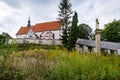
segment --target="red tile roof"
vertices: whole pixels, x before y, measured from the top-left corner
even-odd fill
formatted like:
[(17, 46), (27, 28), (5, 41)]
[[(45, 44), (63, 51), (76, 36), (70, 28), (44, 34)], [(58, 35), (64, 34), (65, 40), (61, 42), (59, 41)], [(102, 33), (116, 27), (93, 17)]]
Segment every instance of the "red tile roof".
[(24, 34), (29, 33), (27, 32), (31, 29), (35, 32), (49, 31), (54, 30), (60, 30), (61, 29), (61, 25), (60, 21), (53, 21), (51, 22), (39, 23), (30, 27), (21, 27), (17, 33), (16, 35)]

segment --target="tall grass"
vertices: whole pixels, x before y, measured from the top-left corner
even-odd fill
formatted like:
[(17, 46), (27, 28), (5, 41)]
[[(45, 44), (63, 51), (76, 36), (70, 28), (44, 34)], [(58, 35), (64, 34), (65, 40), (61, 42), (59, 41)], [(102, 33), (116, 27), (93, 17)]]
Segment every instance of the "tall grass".
[(15, 50), (10, 53), (6, 59), (3, 55), (3, 53), (0, 57), (0, 80), (119, 80), (120, 78), (120, 57), (118, 56), (113, 55), (103, 56), (98, 56), (95, 54), (86, 54), (75, 51), (68, 52), (66, 49), (59, 49), (58, 47), (55, 49), (49, 49), (35, 48), (23, 50), (24, 51)]
[(55, 80), (118, 80), (120, 79), (119, 75), (120, 77), (120, 64), (119, 60), (120, 61), (118, 56), (106, 56), (108, 57), (102, 56), (97, 56), (94, 54), (87, 55), (85, 54), (80, 54), (76, 52), (72, 52), (68, 54), (65, 54), (63, 50), (63, 54), (59, 56), (56, 60), (58, 60), (58, 64), (55, 69), (56, 69), (54, 73), (56, 77), (55, 76)]

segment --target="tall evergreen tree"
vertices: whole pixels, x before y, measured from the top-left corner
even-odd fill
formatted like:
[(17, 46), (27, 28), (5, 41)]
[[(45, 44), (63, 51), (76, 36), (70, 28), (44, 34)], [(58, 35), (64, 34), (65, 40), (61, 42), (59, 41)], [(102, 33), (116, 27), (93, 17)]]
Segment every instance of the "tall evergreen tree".
[(79, 32), (78, 28), (78, 24), (77, 26), (78, 22), (78, 16), (76, 11), (75, 13), (72, 20), (72, 25), (70, 29), (69, 37), (68, 44), (68, 50), (72, 50), (75, 46), (76, 41), (78, 37), (78, 30)]
[(67, 47), (68, 43), (68, 38), (69, 34), (68, 34), (70, 22), (71, 14), (72, 14), (72, 10), (71, 9), (72, 5), (70, 1), (71, 0), (61, 0), (58, 6), (59, 8), (59, 12), (58, 10), (59, 14), (58, 13), (59, 17), (60, 22), (61, 20), (62, 28), (61, 40), (62, 42), (64, 47)]

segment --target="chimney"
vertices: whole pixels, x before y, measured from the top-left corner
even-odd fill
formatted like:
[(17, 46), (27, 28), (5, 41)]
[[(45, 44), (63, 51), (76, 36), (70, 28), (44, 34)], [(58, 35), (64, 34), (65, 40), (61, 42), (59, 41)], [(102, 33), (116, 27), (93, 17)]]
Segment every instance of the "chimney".
[(99, 22), (97, 17), (96, 19), (96, 25), (95, 36), (96, 48), (96, 54), (97, 52), (100, 56), (101, 50), (101, 33), (100, 35), (101, 31), (99, 28)]

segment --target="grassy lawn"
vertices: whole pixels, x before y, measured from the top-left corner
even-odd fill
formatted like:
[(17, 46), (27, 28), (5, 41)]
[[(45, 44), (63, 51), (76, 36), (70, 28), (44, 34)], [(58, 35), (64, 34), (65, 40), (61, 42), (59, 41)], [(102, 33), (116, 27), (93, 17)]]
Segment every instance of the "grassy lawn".
[(8, 45), (0, 46), (0, 80), (120, 80), (120, 56), (111, 55), (103, 56), (99, 56), (93, 53), (91, 54), (79, 53), (81, 52), (73, 51), (69, 52), (65, 49), (58, 46), (49, 46), (31, 45), (27, 45), (29, 44), (24, 45), (12, 44), (13, 45)]

